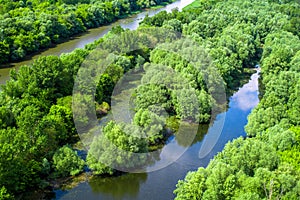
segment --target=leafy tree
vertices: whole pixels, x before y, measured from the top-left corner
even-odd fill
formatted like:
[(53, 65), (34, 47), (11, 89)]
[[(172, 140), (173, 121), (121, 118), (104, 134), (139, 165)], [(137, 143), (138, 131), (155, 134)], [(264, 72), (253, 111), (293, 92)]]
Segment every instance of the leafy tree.
[(162, 27), (164, 28), (168, 28), (175, 31), (179, 33), (182, 32), (182, 25), (181, 21), (180, 21), (176, 19), (170, 19), (172, 20), (164, 21), (164, 22)]
[(0, 139), (1, 143), (0, 148), (0, 177), (2, 186), (5, 186), (8, 192), (12, 194), (25, 191), (29, 187), (37, 187), (40, 182), (39, 173), (41, 169), (38, 161), (36, 161), (33, 154), (37, 151), (32, 144), (31, 139), (28, 135), (19, 130), (15, 128), (11, 128), (7, 129), (2, 129), (0, 132)]
[(13, 198), (14, 197), (9, 194), (4, 186), (2, 186), (2, 188), (0, 190), (0, 199), (3, 200), (12, 200)]
[(10, 50), (9, 47), (9, 43), (8, 45), (6, 41), (2, 41), (4, 42), (0, 42), (0, 50), (1, 48), (0, 52), (0, 56), (1, 58), (0, 63), (6, 63), (9, 59)]
[(75, 127), (71, 110), (63, 106), (53, 105), (50, 109), (49, 113), (41, 119), (40, 123), (39, 123), (37, 132), (38, 132), (42, 135), (47, 136), (49, 141), (47, 142), (49, 147), (54, 147), (54, 149), (57, 148), (57, 145), (61, 146), (68, 143), (76, 141), (74, 137), (75, 135)]
[[(260, 92), (262, 96), (260, 103), (250, 116), (246, 131), (251, 138), (234, 140), (205, 168), (189, 174), (185, 180), (178, 183), (176, 195), (178, 199), (298, 199), (300, 195), (299, 170), (299, 58), (299, 24), (299, 4), (295, 1), (234, 1), (198, 0), (183, 11), (162, 12), (152, 17), (146, 17), (139, 31), (153, 32), (161, 42), (171, 38), (171, 43), (158, 46), (154, 49), (145, 48), (128, 53), (128, 49), (135, 43), (140, 47), (153, 41), (147, 39), (133, 40), (140, 35), (138, 31), (133, 32), (116, 27), (105, 37), (82, 49), (58, 57), (54, 56), (42, 57), (35, 61), (32, 66), (21, 67), (19, 71), (11, 70), (11, 78), (1, 90), (0, 97), (0, 176), (1, 184), (0, 197), (10, 198), (8, 194), (16, 194), (32, 188), (42, 187), (43, 179), (47, 179), (51, 171), (50, 162), (55, 151), (57, 159), (56, 172), (62, 176), (79, 173), (82, 169), (82, 161), (70, 147), (59, 148), (67, 143), (77, 141), (73, 121), (73, 113), (77, 125), (85, 131), (96, 124), (95, 107), (107, 110), (110, 96), (114, 86), (123, 74), (135, 67), (146, 72), (134, 95), (135, 111), (134, 125), (127, 125), (110, 122), (100, 136), (94, 137), (88, 157), (88, 163), (95, 174), (112, 173), (116, 171), (105, 165), (114, 166), (118, 169), (140, 167), (146, 162), (146, 157), (133, 157), (133, 153), (146, 152), (164, 136), (165, 118), (169, 114), (167, 123), (175, 132), (178, 127), (178, 119), (206, 122), (209, 118), (211, 109), (214, 104), (224, 104), (217, 89), (226, 84), (226, 90), (234, 89), (247, 69), (260, 61), (263, 88)], [(28, 54), (48, 47), (87, 29), (109, 23), (129, 13), (138, 9), (166, 2), (161, 0), (153, 1), (144, 0), (84, 1), (65, 0), (59, 1), (15, 1), (1, 0), (0, 10), (0, 63), (21, 59)], [(73, 95), (74, 105), (71, 96), (75, 78), (82, 84), (87, 77), (94, 77), (94, 69), (83, 71), (83, 77), (76, 77), (81, 65), (97, 66), (97, 62), (82, 63), (85, 59), (98, 45), (121, 55), (109, 57), (112, 63), (103, 76), (99, 77), (96, 83), (83, 84), (86, 88), (79, 88), (80, 92)], [(165, 34), (167, 30), (159, 31), (152, 26), (157, 26), (181, 32), (187, 37), (194, 40), (197, 45), (192, 45), (184, 40), (172, 41), (177, 36)], [(193, 137), (188, 133), (177, 135), (181, 146), (187, 146), (182, 138)], [(90, 56), (107, 58), (105, 53), (97, 52)], [(199, 115), (195, 115), (194, 104), (198, 104)], [(98, 104), (93, 102), (95, 90)], [(193, 62), (186, 61), (185, 56), (189, 56)], [(75, 168), (65, 168), (71, 163)], [(164, 47), (172, 51), (164, 51)]]
[(184, 180), (180, 180), (176, 186), (177, 187), (175, 191), (174, 189), (174, 193), (176, 194), (176, 200), (180, 199), (184, 200), (183, 199), (189, 200), (187, 199), (200, 199), (203, 195), (203, 191), (205, 191), (206, 187), (205, 181), (207, 178), (207, 170), (203, 169), (205, 168), (200, 168), (196, 171), (198, 172), (188, 172)]
[(0, 127), (2, 128), (6, 128), (10, 126), (13, 126), (15, 122), (15, 117), (14, 117), (12, 112), (7, 108), (3, 106), (1, 107), (0, 108), (0, 125), (1, 123)]
[(74, 94), (72, 100), (73, 98), (73, 104), (72, 109), (74, 118), (74, 123), (75, 123), (77, 127), (75, 128), (80, 129), (85, 129), (91, 127), (93, 127), (96, 119), (95, 114), (95, 105), (93, 105), (94, 101), (93, 97), (90, 95), (84, 95), (77, 93), (79, 94)]
[(172, 98), (175, 110), (177, 114), (180, 119), (185, 120), (198, 121), (200, 116), (199, 115), (199, 103), (197, 95), (195, 89), (183, 89), (181, 90), (176, 90), (173, 92), (172, 93)]
[(72, 176), (79, 174), (83, 169), (85, 163), (84, 162), (77, 154), (77, 153), (68, 146), (64, 146), (57, 150), (53, 156), (53, 163), (55, 171), (58, 175), (63, 176), (73, 175)]
[[(117, 124), (111, 120), (103, 129), (101, 135), (95, 137), (90, 147), (87, 158), (87, 163), (89, 167), (93, 170), (95, 174), (113, 174), (115, 171), (115, 169), (128, 169), (138, 167), (143, 165), (145, 161), (146, 157), (141, 153), (147, 152), (148, 146), (143, 132), (135, 126), (123, 124)], [(142, 154), (133, 154), (135, 153), (140, 153)]]
[(159, 105), (167, 110), (171, 109), (170, 108), (170, 104), (169, 100), (168, 100), (170, 96), (169, 91), (162, 86), (158, 85), (150, 84), (146, 84), (148, 85), (140, 85), (137, 89), (135, 100), (135, 107), (137, 110), (140, 109), (147, 109), (149, 106), (154, 105)]
[(151, 143), (149, 144), (156, 144), (160, 140), (163, 138), (163, 130), (165, 125), (165, 121), (163, 117), (159, 116), (155, 113), (150, 111), (147, 109), (142, 109), (138, 110), (134, 117), (133, 123), (138, 126), (141, 127), (143, 132), (146, 133), (148, 141)]
[(296, 52), (300, 50), (299, 39), (298, 37), (293, 35), (292, 33), (288, 32), (280, 31), (282, 32), (278, 32), (271, 34), (268, 35), (265, 41), (265, 50), (262, 56), (263, 71), (261, 72), (267, 71), (265, 72), (277, 73), (283, 70), (285, 71), (289, 69), (290, 67), (291, 57), (292, 59)]
[(111, 77), (107, 74), (102, 74), (96, 88), (96, 93), (95, 100), (100, 103), (105, 102), (111, 102), (111, 97), (115, 84), (115, 83)]
[[(297, 117), (298, 105), (298, 85), (299, 76), (297, 67), (299, 46), (298, 38), (295, 32), (297, 25), (289, 26), (296, 21), (292, 18), (297, 15), (293, 8), (300, 6), (289, 2), (283, 2), (279, 4), (275, 1), (268, 1), (268, 9), (263, 9), (263, 2), (250, 3), (246, 1), (209, 2), (196, 1), (191, 8), (187, 8), (185, 12), (189, 12), (193, 9), (200, 12), (199, 16), (183, 26), (183, 34), (190, 35), (209, 50), (214, 62), (224, 78), (229, 88), (234, 86), (233, 82), (247, 65), (253, 65), (252, 60), (258, 61), (261, 56), (262, 80), (263, 87), (262, 98), (259, 104), (252, 112), (248, 118), (248, 123), (245, 129), (250, 138), (234, 140), (226, 145), (222, 152), (213, 159), (206, 168), (200, 168), (195, 172), (189, 172), (184, 181), (177, 182), (176, 199), (299, 199), (298, 186), (299, 152), (297, 126), (299, 121)], [(250, 5), (256, 12), (248, 11)], [(285, 12), (288, 7), (292, 13)], [(212, 23), (206, 24), (207, 18)], [(294, 125), (295, 129), (289, 128)]]
[(291, 61), (290, 65), (290, 69), (291, 71), (295, 71), (299, 72), (300, 66), (300, 51), (298, 51), (294, 56)]
[(110, 23), (132, 12), (148, 7), (154, 6), (170, 0), (148, 1), (150, 0), (117, 0), (101, 1), (79, 0), (52, 0), (47, 2), (38, 0), (13, 2), (2, 0), (0, 10), (1, 17), (0, 20), (0, 29), (1, 27), (0, 38), (1, 56), (0, 63), (5, 63), (12, 61), (23, 59), (27, 55), (38, 50), (49, 47), (54, 43), (60, 43), (62, 39), (69, 38), (76, 34), (84, 32), (89, 28), (98, 27), (105, 24)]

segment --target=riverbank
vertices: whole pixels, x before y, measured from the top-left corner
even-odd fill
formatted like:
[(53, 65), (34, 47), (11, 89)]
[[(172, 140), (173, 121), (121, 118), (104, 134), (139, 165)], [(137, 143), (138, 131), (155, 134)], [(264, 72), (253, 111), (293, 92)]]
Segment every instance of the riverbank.
[[(258, 73), (260, 72), (252, 68), (246, 71), (239, 82), (240, 84), (235, 91), (231, 90), (232, 94), (228, 99), (228, 103), (224, 109), (225, 110), (232, 109), (234, 103), (242, 104), (248, 98), (253, 100), (257, 98), (257, 96), (252, 96), (253, 94), (257, 95), (257, 87)], [(88, 183), (91, 179), (95, 180), (104, 179), (114, 179), (120, 176), (127, 176), (127, 173), (117, 173), (113, 175), (109, 176), (98, 176), (89, 171), (88, 171), (81, 174), (77, 177), (70, 177), (56, 181), (52, 186), (55, 191), (67, 192), (77, 187), (84, 182)], [(176, 120), (170, 118), (166, 121), (170, 130), (163, 141), (166, 141), (156, 145), (150, 146), (150, 151), (158, 150), (159, 149), (163, 149), (165, 144), (176, 141), (179, 149), (181, 145), (185, 145), (185, 140), (181, 135), (171, 134), (171, 130), (177, 131), (179, 125)], [(207, 135), (211, 132), (214, 125), (211, 122), (211, 127), (207, 124), (194, 124), (194, 126), (197, 126), (198, 131), (196, 136), (190, 136), (195, 137), (194, 141), (186, 148), (190, 148), (194, 145), (200, 146), (199, 145), (203, 140), (203, 139), (212, 137)], [(85, 148), (81, 141), (73, 146), (74, 148), (79, 150), (83, 152)], [(107, 115), (101, 120), (100, 118), (99, 124), (104, 125), (107, 120)], [(247, 93), (247, 97), (241, 95), (241, 100), (237, 97), (239, 94), (243, 95), (248, 90), (253, 93)], [(251, 104), (248, 109), (252, 109), (256, 105), (257, 101), (256, 101)], [(134, 88), (136, 84), (135, 80), (130, 81), (130, 85)], [(121, 96), (114, 98), (122, 99), (122, 92), (125, 96), (128, 91), (122, 91)], [(219, 113), (216, 117), (215, 121), (219, 120), (218, 118), (224, 114)], [(242, 108), (246, 105), (238, 105), (242, 107), (240, 109), (244, 110), (246, 108)], [(250, 84), (253, 88), (248, 88)], [(237, 115), (234, 117), (238, 117)]]
[(143, 20), (146, 15), (151, 16), (155, 15), (159, 12), (164, 11), (170, 12), (172, 9), (177, 8), (180, 10), (187, 5), (195, 0), (182, 1), (178, 0), (169, 4), (162, 8), (148, 9), (141, 11), (137, 14), (133, 14), (133, 13), (126, 18), (118, 20), (108, 25), (90, 29), (89, 28), (87, 32), (79, 34), (75, 36), (71, 39), (64, 42), (65, 43), (56, 44), (55, 47), (46, 49), (37, 53), (33, 54), (23, 61), (10, 63), (4, 68), (0, 68), (0, 85), (5, 83), (9, 78), (9, 74), (11, 69), (19, 69), (20, 66), (32, 64), (34, 60), (35, 60), (41, 56), (55, 55), (59, 56), (62, 54), (71, 52), (78, 48), (84, 48), (88, 44), (102, 37), (110, 31), (112, 27), (120, 25), (121, 27), (126, 29), (135, 30), (139, 26), (139, 22)]
[[(176, 161), (170, 165), (160, 170), (148, 173), (134, 174), (126, 173), (121, 176), (104, 177), (98, 176), (91, 176), (84, 182), (71, 183), (70, 185), (64, 186), (64, 188), (73, 188), (65, 190), (61, 188), (55, 191), (56, 195), (56, 199), (73, 200), (79, 200), (83, 196), (91, 200), (102, 199), (113, 199), (117, 198), (124, 199), (152, 199), (158, 199), (163, 196), (166, 199), (174, 199), (173, 191), (178, 180), (183, 178), (188, 171), (195, 170), (200, 166), (206, 166), (216, 153), (222, 150), (225, 144), (229, 141), (240, 136), (246, 136), (244, 130), (244, 126), (247, 122), (247, 116), (259, 101), (258, 96), (258, 72), (255, 72), (250, 79), (240, 81), (246, 83), (241, 87), (229, 98), (227, 113), (218, 114), (215, 121), (208, 128), (204, 125), (199, 125), (197, 134), (194, 141), (191, 146), (187, 147), (187, 151)], [(198, 155), (201, 147), (207, 143), (210, 143), (211, 139), (220, 131), (220, 121), (224, 121), (221, 136), (209, 155), (205, 158), (199, 159)], [(183, 148), (182, 137), (170, 136), (169, 140), (174, 146), (174, 151)], [(235, 122), (235, 126), (232, 126), (232, 122)]]
[(112, 21), (108, 23), (101, 24), (101, 25), (97, 27), (87, 28), (84, 32), (76, 33), (71, 35), (67, 38), (61, 38), (55, 43), (50, 43), (48, 47), (44, 48), (41, 48), (37, 51), (28, 54), (27, 53), (25, 57), (17, 60), (13, 62), (8, 63), (4, 63), (0, 64), (0, 69), (6, 68), (10, 68), (14, 66), (14, 63), (16, 63), (24, 61), (29, 60), (34, 56), (39, 54), (42, 52), (47, 51), (47, 50), (55, 47), (60, 44), (64, 43), (77, 38), (87, 33), (92, 29), (98, 28), (100, 27), (109, 25), (121, 19), (124, 19), (129, 18), (134, 15), (136, 15), (142, 12), (148, 11), (152, 9), (154, 10), (157, 9), (164, 7), (175, 2), (177, 0), (171, 0), (168, 2), (161, 2), (160, 4), (148, 7), (149, 8), (144, 8), (140, 10), (132, 11), (123, 15), (118, 16)]
[[(59, 2), (55, 4), (50, 2), (41, 4), (44, 6), (36, 5), (24, 5), (25, 8), (29, 7), (32, 10), (27, 9), (23, 9), (21, 14), (17, 8), (7, 11), (10, 15), (3, 15), (2, 22), (0, 28), (3, 30), (2, 35), (3, 40), (1, 42), (0, 63), (7, 64), (4, 66), (9, 66), (9, 62), (22, 60), (36, 52), (42, 51), (57, 44), (67, 41), (72, 37), (85, 32), (91, 28), (95, 28), (113, 23), (119, 19), (126, 18), (132, 14), (141, 12), (145, 9), (162, 5), (163, 6), (171, 3), (174, 1), (164, 0), (162, 2), (149, 4), (144, 4), (138, 5), (136, 1), (130, 1), (128, 5), (123, 2), (116, 5), (111, 2), (105, 2), (99, 3), (95, 2), (86, 4), (66, 4)], [(20, 26), (29, 14), (32, 20), (27, 20), (26, 26)], [(52, 11), (52, 9), (56, 10), (60, 10), (59, 14)], [(10, 24), (3, 25), (6, 21), (10, 21)], [(47, 24), (44, 23), (45, 20), (49, 20)], [(52, 8), (47, 10), (47, 7)]]
[[(128, 174), (126, 173), (119, 172), (110, 176), (104, 175), (98, 176), (100, 175), (94, 175), (91, 171), (86, 169), (84, 172), (77, 176), (72, 176), (64, 178), (54, 179), (50, 180), (50, 187), (55, 191), (60, 191), (63, 193), (67, 192), (77, 187), (81, 184), (90, 182), (91, 179), (95, 180), (104, 179), (106, 180), (111, 178), (112, 179), (118, 178), (120, 176), (128, 176)], [(154, 145), (150, 146), (149, 152), (154, 150), (163, 149), (166, 142), (171, 143), (169, 142), (174, 142), (174, 138), (178, 144), (179, 149), (181, 145), (185, 145), (185, 137), (182, 137), (182, 135), (177, 135), (171, 134), (171, 130), (177, 130), (179, 125), (176, 119), (169, 118), (167, 121), (168, 126), (170, 129), (169, 134), (164, 134), (165, 136), (164, 142)], [(206, 136), (204, 135), (208, 134), (209, 128), (209, 124), (202, 124), (198, 125), (194, 124), (194, 126), (197, 126), (198, 131), (196, 136), (190, 136), (195, 138), (193, 142), (192, 142), (191, 146), (195, 145), (199, 145), (199, 144)], [(243, 76), (239, 83), (244, 83), (238, 86), (239, 89), (241, 85), (245, 85), (249, 82), (250, 76), (256, 71), (253, 69), (249, 69)], [(85, 147), (80, 140), (79, 142), (73, 145), (73, 148), (81, 152), (85, 151)], [(139, 83), (134, 79), (130, 79), (129, 85), (134, 89)], [(117, 96), (113, 97), (117, 99), (122, 99), (124, 95), (127, 95), (128, 91), (123, 91)], [(99, 119), (99, 124), (104, 125), (107, 120), (107, 115)], [(86, 157), (86, 153), (80, 153), (80, 155), (85, 154), (81, 157), (85, 159)], [(229, 108), (232, 106), (230, 102), (227, 107), (223, 109)], [(231, 94), (235, 97), (237, 95), (233, 95), (237, 90)], [(238, 90), (241, 92), (242, 89)], [(230, 101), (231, 96), (228, 100)]]

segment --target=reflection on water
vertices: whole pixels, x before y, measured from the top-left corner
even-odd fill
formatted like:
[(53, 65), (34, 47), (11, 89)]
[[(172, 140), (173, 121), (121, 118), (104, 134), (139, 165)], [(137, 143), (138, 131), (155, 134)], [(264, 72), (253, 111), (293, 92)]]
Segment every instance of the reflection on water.
[(102, 26), (98, 28), (91, 29), (79, 36), (74, 37), (73, 39), (60, 44), (57, 44), (54, 48), (50, 48), (27, 58), (27, 60), (9, 64), (10, 68), (6, 68), (0, 69), (0, 84), (4, 84), (9, 78), (9, 73), (11, 68), (15, 68), (17, 69), (23, 65), (28, 65), (32, 63), (36, 59), (41, 56), (54, 55), (60, 55), (63, 53), (67, 53), (72, 51), (77, 48), (84, 48), (85, 45), (90, 43), (102, 37), (110, 31), (112, 27), (119, 25), (124, 28), (127, 28), (131, 30), (135, 30), (139, 26), (139, 22), (143, 20), (146, 15), (152, 16), (156, 14), (161, 11), (165, 10), (168, 12), (175, 8), (179, 8), (179, 10), (193, 2), (195, 0), (180, 0), (170, 4), (165, 7), (153, 10), (148, 10), (143, 12), (136, 15), (133, 15), (128, 18), (119, 20), (116, 22), (106, 26)]
[[(95, 178), (94, 178), (89, 181), (89, 186), (90, 186), (93, 193), (97, 193), (106, 194), (115, 200), (121, 199), (125, 196), (132, 199), (136, 198), (140, 188), (140, 184), (144, 183), (147, 179), (147, 174), (145, 173), (141, 173), (137, 174), (125, 174), (118, 177)], [(113, 194), (111, 191), (113, 188)]]
[[(208, 130), (209, 126), (208, 124), (202, 124), (198, 125), (194, 124), (195, 125), (191, 124), (188, 126), (186, 126), (184, 130), (187, 132), (182, 133), (176, 132), (175, 135), (176, 136), (175, 138), (178, 145), (183, 147), (187, 147), (192, 146), (192, 145), (197, 143), (203, 140), (204, 137)], [(196, 128), (198, 128), (196, 135), (195, 135), (193, 131), (189, 131), (187, 130), (192, 129), (193, 125)], [(185, 138), (194, 138), (193, 142), (192, 143)]]
[[(111, 178), (99, 178), (94, 180), (89, 183), (83, 183), (69, 191), (64, 193), (61, 191), (56, 191), (57, 195), (57, 199), (76, 200), (88, 199), (91, 200), (123, 199), (130, 200), (134, 199), (149, 200), (169, 200), (174, 198), (173, 192), (179, 179), (183, 179), (188, 171), (193, 171), (202, 166), (206, 167), (212, 157), (222, 150), (227, 142), (237, 137), (246, 135), (244, 128), (247, 122), (247, 117), (251, 111), (258, 103), (258, 72), (251, 76), (251, 80), (236, 92), (229, 100), (229, 109), (224, 113), (220, 113), (211, 127), (201, 126), (200, 127), (193, 143), (181, 157), (170, 165), (162, 169), (145, 174), (125, 174), (127, 175)], [(221, 135), (216, 144), (209, 153), (209, 154), (202, 158), (199, 158), (199, 152), (201, 148), (208, 148), (211, 140), (215, 140), (214, 135), (217, 131), (221, 131)], [(188, 135), (177, 135), (173, 141), (174, 137), (169, 140), (173, 142), (173, 147), (178, 148), (185, 148), (185, 138)], [(218, 122), (221, 118), (225, 118), (224, 126), (220, 127)]]
[[(232, 102), (236, 102), (231, 106), (239, 107), (238, 108), (244, 111), (246, 111), (252, 108), (258, 104), (259, 100), (257, 97), (258, 86), (258, 82), (256, 81), (250, 81), (250, 82), (239, 89), (239, 93), (232, 96), (231, 99)], [(258, 78), (258, 73), (252, 75), (251, 80), (257, 80)]]
[[(215, 150), (212, 149), (218, 147), (218, 143), (214, 145), (219, 139), (225, 141), (231, 140), (231, 134), (235, 134), (234, 131), (240, 135), (245, 135), (244, 128), (247, 122), (247, 117), (251, 110), (257, 105), (259, 101), (258, 96), (258, 85), (259, 69), (255, 69), (258, 71), (252, 75), (250, 81), (241, 88), (234, 94), (230, 97), (229, 102), (229, 107), (228, 111), (219, 114), (214, 122), (214, 124), (209, 128), (208, 133), (204, 140), (199, 152), (199, 158), (203, 158), (207, 156), (207, 152), (210, 152), (210, 156), (214, 155)], [(222, 131), (222, 135), (218, 134)]]

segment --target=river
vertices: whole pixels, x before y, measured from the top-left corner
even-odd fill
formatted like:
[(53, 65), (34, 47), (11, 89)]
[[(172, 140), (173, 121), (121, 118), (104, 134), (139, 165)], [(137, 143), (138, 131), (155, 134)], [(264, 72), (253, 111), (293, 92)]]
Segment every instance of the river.
[[(183, 179), (188, 171), (196, 170), (200, 167), (206, 167), (209, 162), (216, 154), (222, 150), (227, 142), (235, 138), (246, 135), (244, 127), (247, 123), (247, 117), (251, 111), (259, 103), (258, 92), (258, 83), (259, 71), (257, 68), (257, 72), (252, 75), (250, 80), (240, 88), (230, 97), (227, 111), (222, 113), (218, 114), (215, 120), (209, 128), (207, 125), (200, 125), (196, 139), (192, 145), (187, 150), (177, 161), (170, 165), (157, 171), (146, 173), (127, 174), (116, 177), (100, 178), (95, 178), (87, 182), (81, 183), (73, 189), (66, 191), (56, 190), (56, 199), (69, 200), (80, 200), (84, 199), (95, 200), (116, 200), (121, 199), (130, 200), (134, 199), (149, 200), (169, 200), (175, 197), (173, 192), (179, 179)], [(221, 134), (216, 144), (206, 157), (199, 159), (199, 152), (202, 144), (210, 142), (215, 134), (221, 130)], [(183, 148), (178, 140), (172, 148)], [(220, 130), (219, 122), (224, 120), (224, 123)]]
[(150, 9), (135, 15), (133, 15), (124, 19), (119, 20), (106, 26), (102, 26), (98, 28), (90, 29), (85, 33), (74, 37), (70, 40), (64, 43), (58, 44), (54, 47), (38, 53), (32, 56), (28, 56), (26, 60), (24, 61), (9, 64), (10, 67), (0, 69), (0, 85), (5, 83), (9, 78), (9, 71), (13, 68), (19, 69), (18, 68), (23, 65), (28, 65), (32, 63), (36, 59), (40, 56), (55, 55), (60, 55), (64, 53), (68, 53), (72, 51), (77, 48), (82, 48), (86, 45), (104, 36), (108, 32), (110, 31), (112, 27), (119, 25), (124, 28), (131, 29), (129, 30), (134, 30), (138, 27), (140, 22), (143, 20), (146, 15), (152, 16), (164, 10), (168, 12), (172, 11), (172, 9), (177, 8), (180, 10), (194, 1), (195, 0), (180, 0), (172, 3), (164, 7), (156, 9)]
[[(73, 189), (65, 191), (55, 190), (56, 199), (71, 200), (80, 200), (84, 199), (93, 200), (116, 200), (120, 199), (163, 200), (169, 200), (174, 198), (173, 191), (176, 187), (177, 180), (183, 179), (188, 171), (197, 170), (198, 167), (205, 167), (214, 156), (223, 149), (225, 144), (229, 141), (240, 136), (245, 136), (244, 126), (247, 124), (247, 117), (251, 111), (259, 103), (258, 92), (258, 71), (253, 74), (248, 82), (229, 98), (228, 108), (226, 112), (218, 114), (215, 121), (210, 127), (207, 125), (201, 125), (198, 130), (198, 133), (194, 142), (181, 157), (172, 164), (159, 170), (147, 173), (133, 173), (115, 177), (99, 178), (95, 178), (87, 182), (81, 183)], [(14, 68), (18, 69), (20, 66), (31, 63), (40, 56), (49, 55), (59, 55), (70, 52), (77, 48), (83, 48), (85, 45), (98, 39), (107, 33), (113, 26), (120, 25), (124, 28), (133, 30), (137, 28), (140, 22), (147, 14), (151, 16), (163, 10), (170, 11), (177, 7), (181, 9), (192, 2), (194, 0), (181, 0), (173, 3), (165, 7), (154, 10), (149, 10), (118, 21), (109, 25), (93, 29), (66, 42), (59, 44), (55, 48), (50, 48), (35, 55), (30, 57), (25, 61), (15, 63), (11, 63), (11, 68), (8, 68), (0, 69), (0, 84), (4, 84), (9, 78), (9, 69)], [(207, 143), (211, 140), (214, 134), (220, 130), (221, 134), (216, 144), (209, 154), (203, 158), (199, 159), (199, 154), (202, 144)], [(175, 139), (174, 148), (182, 148), (181, 144)], [(218, 122), (225, 120), (221, 130), (220, 127)]]

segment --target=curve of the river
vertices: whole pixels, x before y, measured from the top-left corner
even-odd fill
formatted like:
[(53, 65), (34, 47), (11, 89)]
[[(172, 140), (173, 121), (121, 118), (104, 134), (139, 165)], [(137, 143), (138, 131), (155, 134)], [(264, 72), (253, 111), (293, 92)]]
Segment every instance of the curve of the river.
[(140, 22), (144, 19), (146, 15), (153, 16), (159, 12), (164, 11), (171, 12), (173, 8), (177, 8), (180, 10), (194, 1), (195, 0), (180, 0), (172, 3), (164, 7), (156, 9), (151, 9), (129, 17), (124, 19), (119, 20), (106, 26), (102, 26), (98, 28), (90, 29), (85, 33), (73, 38), (73, 39), (63, 43), (59, 44), (54, 47), (38, 53), (24, 61), (9, 64), (11, 67), (0, 69), (0, 85), (5, 83), (9, 78), (9, 71), (13, 68), (17, 69), (21, 66), (30, 64), (36, 59), (40, 56), (55, 55), (60, 55), (63, 53), (68, 53), (72, 51), (77, 48), (82, 48), (86, 45), (102, 37), (111, 30), (112, 27), (119, 25), (124, 28), (132, 30), (137, 29)]
[[(148, 173), (126, 174), (121, 176), (104, 178), (99, 177), (80, 184), (76, 187), (68, 191), (56, 190), (56, 199), (71, 200), (80, 200), (84, 199), (95, 200), (116, 200), (120, 199), (131, 200), (135, 199), (146, 200), (169, 200), (175, 197), (173, 192), (179, 179), (183, 179), (188, 171), (196, 170), (200, 167), (205, 167), (214, 156), (223, 149), (225, 144), (229, 141), (235, 138), (246, 135), (244, 127), (247, 123), (247, 117), (251, 111), (259, 103), (258, 92), (258, 86), (259, 68), (252, 76), (248, 83), (244, 84), (240, 89), (229, 98), (229, 106), (226, 112), (218, 114), (215, 120), (210, 127), (204, 125), (200, 125), (195, 141), (181, 157), (174, 163), (160, 170)], [(214, 139), (215, 132), (222, 130), (221, 134), (217, 143), (207, 156), (201, 159), (199, 157), (199, 151), (203, 143)], [(182, 148), (182, 144), (175, 138), (176, 143), (173, 148)], [(225, 120), (224, 125), (220, 130), (219, 122)]]
[[(182, 156), (174, 163), (160, 170), (148, 173), (126, 174), (118, 177), (98, 178), (80, 184), (76, 187), (68, 191), (63, 191), (59, 190), (55, 191), (56, 195), (56, 199), (73, 200), (80, 200), (84, 199), (95, 200), (139, 199), (144, 200), (169, 200), (174, 198), (173, 192), (179, 179), (183, 179), (188, 171), (195, 170), (201, 166), (206, 167), (212, 157), (222, 150), (227, 142), (237, 137), (246, 135), (244, 128), (247, 122), (247, 117), (251, 111), (259, 103), (258, 92), (258, 72), (251, 76), (250, 81), (242, 87), (234, 94), (229, 98), (229, 107), (227, 111), (219, 114), (213, 124), (209, 127), (205, 125), (200, 126), (197, 137), (194, 142)], [(16, 63), (11, 63), (12, 68), (18, 68), (23, 65), (27, 65), (31, 63), (40, 56), (49, 55), (59, 55), (70, 52), (77, 48), (82, 48), (87, 44), (92, 42), (98, 39), (107, 33), (113, 26), (120, 25), (124, 28), (133, 30), (137, 28), (141, 20), (147, 15), (152, 16), (163, 10), (170, 11), (176, 7), (180, 10), (195, 0), (180, 0), (159, 9), (146, 11), (118, 21), (109, 25), (91, 29), (86, 33), (76, 37), (68, 41), (57, 45), (56, 47), (48, 49), (29, 58), (28, 60)], [(220, 130), (218, 123), (224, 119), (225, 121), (219, 140), (212, 150), (209, 155), (201, 159), (199, 157), (199, 151), (203, 143), (211, 140), (215, 132)], [(11, 68), (0, 69), (0, 84), (4, 84), (9, 78), (9, 72)], [(183, 148), (178, 140), (175, 145), (179, 148)]]

